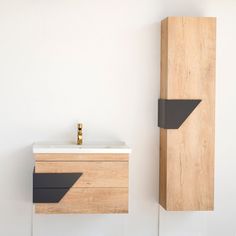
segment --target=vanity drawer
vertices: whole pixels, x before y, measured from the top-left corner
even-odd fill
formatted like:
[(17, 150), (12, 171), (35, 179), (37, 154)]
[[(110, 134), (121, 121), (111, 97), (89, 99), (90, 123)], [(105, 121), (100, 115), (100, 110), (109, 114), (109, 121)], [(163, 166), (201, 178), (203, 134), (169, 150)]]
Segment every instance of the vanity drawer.
[(73, 187), (77, 188), (82, 187), (128, 187), (128, 161), (115, 161), (117, 162), (112, 161), (108, 162), (109, 161), (97, 161), (89, 162), (85, 161), (69, 162), (57, 161), (51, 162), (45, 161), (37, 161), (35, 164), (35, 173), (82, 173), (82, 176), (74, 183)]
[[(128, 193), (129, 153), (119, 153), (38, 153), (34, 152), (35, 164), (35, 168), (33, 190), (33, 201), (35, 205), (35, 212), (45, 214), (88, 213), (86, 214), (124, 213), (128, 213)], [(76, 151), (86, 151), (75, 146)], [(35, 151), (41, 151), (40, 148)]]
[(97, 213), (103, 214), (106, 213), (128, 213), (128, 188), (71, 188), (58, 203), (39, 203), (35, 204), (35, 212), (38, 213), (48, 214), (53, 213), (92, 213), (90, 214)]
[(129, 155), (125, 153), (35, 153), (34, 156), (35, 160), (38, 161), (128, 161), (129, 157)]

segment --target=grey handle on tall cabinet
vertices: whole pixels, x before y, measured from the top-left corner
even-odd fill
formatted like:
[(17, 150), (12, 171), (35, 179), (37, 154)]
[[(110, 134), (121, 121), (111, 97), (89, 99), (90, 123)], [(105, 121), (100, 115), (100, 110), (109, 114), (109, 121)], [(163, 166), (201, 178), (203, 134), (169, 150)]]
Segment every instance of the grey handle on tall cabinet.
[(159, 99), (158, 102), (158, 125), (160, 128), (169, 129), (178, 129), (193, 111), (198, 105), (201, 101), (200, 99), (193, 99), (189, 100), (185, 99)]

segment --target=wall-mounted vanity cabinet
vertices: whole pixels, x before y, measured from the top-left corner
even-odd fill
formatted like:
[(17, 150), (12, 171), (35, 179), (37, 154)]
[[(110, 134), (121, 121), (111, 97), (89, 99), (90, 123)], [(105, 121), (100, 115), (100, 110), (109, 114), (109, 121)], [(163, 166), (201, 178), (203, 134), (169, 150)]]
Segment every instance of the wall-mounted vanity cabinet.
[(128, 188), (129, 158), (130, 148), (122, 144), (108, 145), (84, 145), (80, 146), (71, 144), (60, 145), (40, 144), (33, 145), (33, 152), (35, 160), (35, 167), (33, 177), (33, 200), (36, 213), (124, 213), (128, 213)]
[(159, 104), (160, 147), (160, 181), (159, 202), (166, 210), (179, 211), (184, 211), (213, 210), (214, 204), (214, 145), (215, 113), (215, 73), (216, 39), (216, 19), (212, 17), (168, 17), (161, 22), (161, 84)]

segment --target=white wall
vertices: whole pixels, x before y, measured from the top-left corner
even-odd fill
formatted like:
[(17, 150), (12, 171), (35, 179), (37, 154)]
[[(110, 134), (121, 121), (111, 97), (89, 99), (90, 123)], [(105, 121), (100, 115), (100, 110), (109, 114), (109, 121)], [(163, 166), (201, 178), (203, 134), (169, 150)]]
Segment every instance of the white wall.
[[(130, 213), (126, 215), (34, 215), (34, 236), (95, 236), (157, 236), (159, 230), (160, 236), (236, 236), (236, 230), (236, 186), (235, 182), (236, 174), (236, 146), (234, 142), (236, 113), (234, 109), (236, 102), (235, 88), (236, 84), (235, 60), (236, 48), (236, 5), (233, 0), (117, 0), (33, 0), (0, 0), (0, 107), (1, 111), (0, 130), (0, 235), (15, 236), (31, 235), (31, 205), (33, 159), (31, 152), (31, 142), (42, 140), (74, 140), (77, 120), (85, 123), (85, 140), (123, 140), (134, 149), (130, 161)], [(217, 78), (216, 143), (216, 167), (215, 212), (166, 212), (157, 205), (158, 179), (158, 152), (157, 101), (159, 93), (159, 56), (160, 20), (169, 15), (218, 16)]]

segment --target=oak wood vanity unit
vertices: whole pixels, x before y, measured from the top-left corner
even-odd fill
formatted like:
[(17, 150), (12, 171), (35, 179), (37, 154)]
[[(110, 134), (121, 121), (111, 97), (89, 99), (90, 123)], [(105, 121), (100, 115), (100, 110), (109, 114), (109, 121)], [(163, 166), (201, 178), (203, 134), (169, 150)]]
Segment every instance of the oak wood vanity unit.
[(124, 144), (100, 145), (83, 145), (79, 146), (74, 144), (41, 144), (37, 143), (33, 145), (33, 153), (35, 160), (35, 167), (33, 177), (33, 201), (35, 205), (35, 213), (99, 213), (103, 214), (108, 213), (128, 213), (128, 190), (129, 156), (131, 149)]

